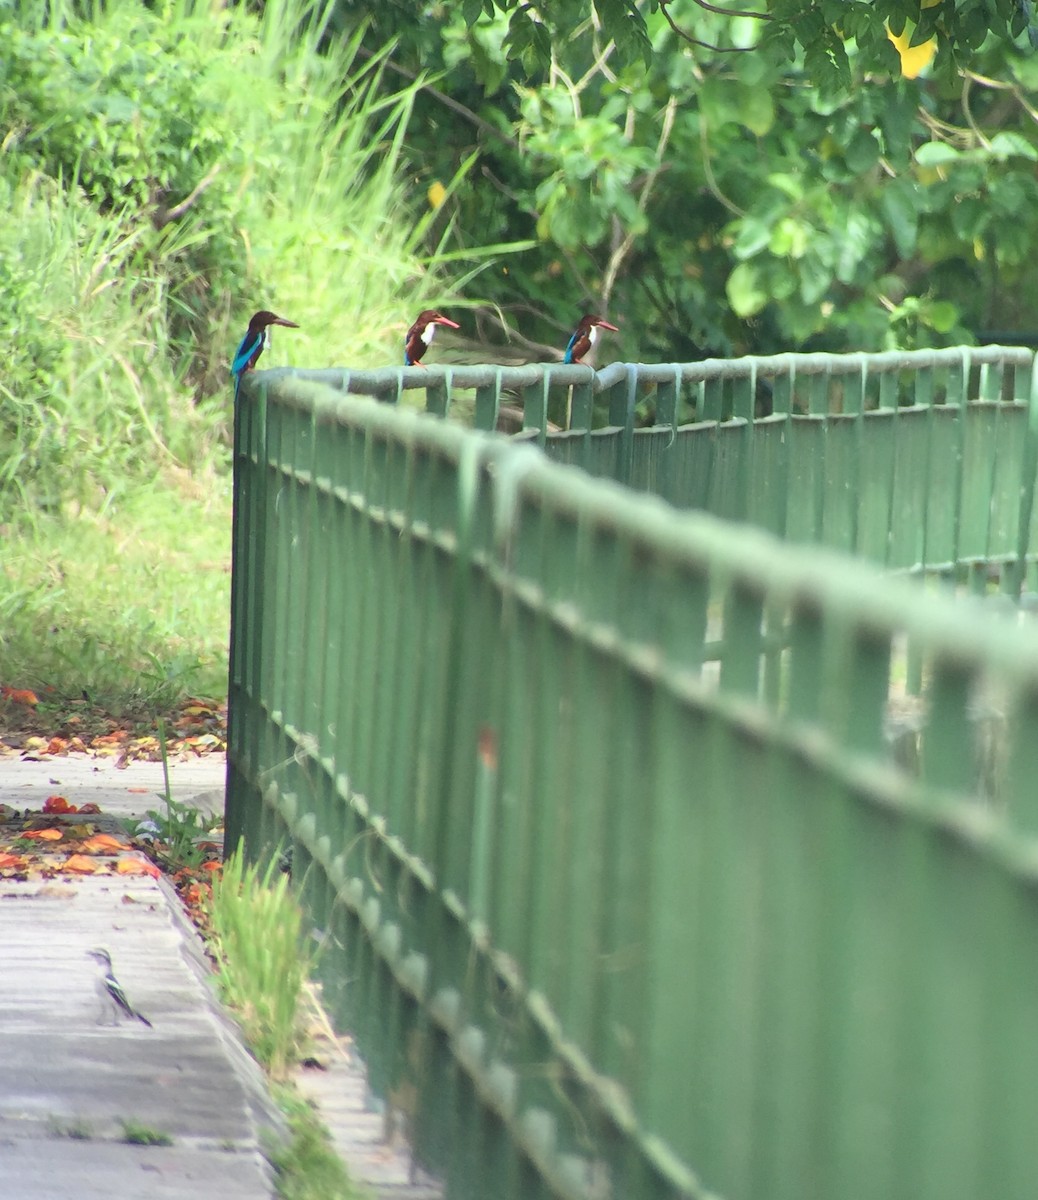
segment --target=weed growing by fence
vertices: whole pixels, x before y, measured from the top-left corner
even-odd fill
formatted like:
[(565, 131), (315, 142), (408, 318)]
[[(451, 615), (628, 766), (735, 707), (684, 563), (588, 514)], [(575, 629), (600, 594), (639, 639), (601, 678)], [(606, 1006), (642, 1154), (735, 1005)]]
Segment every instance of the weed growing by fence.
[(300, 1001), (313, 959), (303, 939), (303, 913), (291, 890), (289, 876), (277, 871), (275, 856), (264, 870), (255, 864), (244, 865), (240, 849), (226, 860), (222, 873), (214, 879), (208, 911), (219, 965), (217, 982), (221, 997), (235, 1013), (254, 1054), (274, 1079), (283, 1079), (297, 1056), (302, 1037)]

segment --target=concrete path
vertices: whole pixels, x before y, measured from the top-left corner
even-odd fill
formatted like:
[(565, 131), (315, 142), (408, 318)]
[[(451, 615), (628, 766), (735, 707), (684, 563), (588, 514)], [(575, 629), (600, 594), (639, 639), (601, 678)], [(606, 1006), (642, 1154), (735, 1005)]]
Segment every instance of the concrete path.
[(367, 1085), (365, 1070), (348, 1037), (336, 1037), (330, 1030), (314, 1032), (313, 1056), (323, 1067), (318, 1070), (299, 1068), (294, 1079), (302, 1094), (315, 1104), (331, 1136), (334, 1148), (347, 1167), (351, 1177), (377, 1200), (443, 1200), (443, 1185), (415, 1164), (403, 1134), (398, 1132), (387, 1137), (387, 1124), (382, 1106), (375, 1102)]
[[(261, 1074), (213, 997), (201, 945), (167, 882), (146, 876), (61, 876), (0, 881), (0, 1196), (28, 1200), (185, 1200), (218, 1195), (224, 1200), (265, 1200), (274, 1195), (271, 1172), (262, 1150), (265, 1138), (284, 1136), (282, 1122)], [(90, 818), (104, 831), (117, 832), (115, 817), (141, 816), (156, 805), (162, 767), (138, 762), (120, 771), (109, 761), (72, 756), (35, 763), (0, 758), (0, 803), (17, 810), (40, 809), (49, 794), (62, 794), (71, 804), (98, 803), (103, 815)], [(154, 1026), (125, 1019), (116, 1026), (99, 1024), (98, 967), (85, 953), (94, 946), (106, 947), (129, 1000)], [(221, 794), (225, 767), (222, 758), (174, 765), (174, 792), (180, 800)], [(128, 1140), (149, 1131), (170, 1140), (170, 1145), (141, 1145)]]
[[(148, 810), (162, 807), (163, 777), (161, 763), (136, 761), (122, 768), (116, 767), (114, 758), (96, 758), (84, 755), (68, 755), (34, 761), (15, 757), (0, 757), (0, 803), (19, 809), (42, 809), (47, 798), (54, 794), (64, 795), (73, 805), (91, 801), (98, 804), (106, 816), (123, 819), (142, 818)], [(194, 805), (208, 813), (222, 810), (226, 771), (226, 758), (222, 754), (171, 761), (171, 793), (176, 800)]]
[[(212, 995), (202, 946), (168, 883), (145, 876), (59, 876), (22, 882), (0, 877), (0, 1197), (18, 1200), (181, 1200), (219, 1195), (220, 1200), (267, 1200), (276, 1194), (263, 1146), (283, 1136), (283, 1125), (258, 1069)], [(366, 1086), (364, 1068), (346, 1040), (327, 1036), (316, 1047), (326, 1070), (300, 1070), (296, 1082), (316, 1104), (352, 1177), (378, 1200), (436, 1200), (442, 1190), (412, 1166), (406, 1145), (383, 1140), (383, 1121)], [(72, 804), (96, 803), (103, 813), (86, 818), (111, 832), (161, 806), (162, 764), (135, 762), (118, 769), (112, 760), (77, 755), (37, 761), (0, 756), (0, 827), (4, 835), (22, 824), (12, 813), (41, 810), (49, 795), (62, 795)], [(171, 791), (176, 799), (210, 812), (222, 809), (226, 760), (217, 755), (171, 763)], [(98, 968), (86, 952), (97, 945), (107, 948), (130, 1002), (152, 1022), (152, 1029), (134, 1020), (99, 1026)], [(170, 1146), (146, 1146), (127, 1142), (127, 1121), (172, 1139)]]

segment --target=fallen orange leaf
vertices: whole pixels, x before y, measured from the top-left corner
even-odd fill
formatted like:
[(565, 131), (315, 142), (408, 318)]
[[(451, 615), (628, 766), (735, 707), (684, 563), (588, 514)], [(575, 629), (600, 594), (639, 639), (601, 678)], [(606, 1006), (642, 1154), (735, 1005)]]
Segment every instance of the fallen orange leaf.
[(127, 790), (129, 793), (136, 794), (147, 794), (150, 789), (143, 787), (128, 787)]
[(38, 699), (33, 691), (26, 689), (17, 689), (5, 686), (0, 686), (0, 697), (11, 701), (17, 703), (33, 706), (38, 705)]
[(98, 872), (98, 864), (93, 860), (83, 855), (76, 854), (71, 856), (62, 865), (62, 870), (75, 873), (90, 874)]
[(118, 729), (106, 735), (100, 735), (94, 739), (93, 744), (95, 746), (109, 745), (125, 741), (129, 736), (129, 732), (124, 729)]
[(46, 841), (53, 841), (60, 840), (64, 834), (61, 830), (53, 828), (43, 829), (44, 830), (28, 831), (19, 834), (19, 838)]
[(88, 838), (81, 843), (81, 850), (90, 853), (102, 853), (106, 851), (115, 851), (128, 849), (128, 845), (110, 834), (101, 833)]
[(222, 866), (222, 862), (215, 860), (211, 860), (202, 864), (202, 869), (206, 871), (213, 872), (219, 871)]
[(79, 814), (99, 814), (101, 810), (97, 803), (89, 802), (79, 807)]
[(47, 744), (46, 753), (52, 755), (67, 753), (67, 743), (66, 739), (54, 735)]
[(65, 797), (58, 795), (52, 795), (47, 798), (43, 807), (43, 811), (48, 813), (52, 812), (63, 813), (76, 812), (79, 810), (74, 806), (70, 805), (69, 801)]
[(24, 866), (25, 861), (23, 857), (16, 854), (5, 852), (0, 852), (0, 869)]
[(116, 872), (122, 875), (147, 875), (158, 878), (162, 873), (156, 865), (143, 858), (126, 857), (120, 859), (116, 866)]

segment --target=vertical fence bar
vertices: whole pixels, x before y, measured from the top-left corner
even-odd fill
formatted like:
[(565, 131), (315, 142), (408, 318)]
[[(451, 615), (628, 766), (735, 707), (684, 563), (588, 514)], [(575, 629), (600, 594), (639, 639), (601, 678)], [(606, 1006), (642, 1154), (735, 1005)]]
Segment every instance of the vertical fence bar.
[(497, 368), (495, 380), (492, 384), (484, 384), (477, 388), (474, 415), (474, 427), (481, 430), (490, 431), (496, 429), (498, 417), (502, 387), (502, 370)]

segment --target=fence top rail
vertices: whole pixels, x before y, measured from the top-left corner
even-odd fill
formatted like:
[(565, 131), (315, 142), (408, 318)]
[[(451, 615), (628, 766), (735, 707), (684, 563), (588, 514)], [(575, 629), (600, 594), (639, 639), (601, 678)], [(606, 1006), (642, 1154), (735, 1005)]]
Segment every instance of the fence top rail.
[(520, 518), (522, 502), (614, 532), (648, 559), (678, 570), (718, 574), (751, 592), (825, 614), (883, 639), (902, 632), (970, 675), (993, 671), (1006, 683), (1038, 695), (1038, 632), (992, 610), (977, 599), (928, 593), (869, 564), (823, 548), (783, 543), (766, 533), (697, 512), (680, 512), (658, 499), (549, 460), (537, 447), (506, 441), (417, 412), (345, 395), (308, 377), (270, 372), (245, 394), (262, 391), (277, 405), (310, 414), (318, 425), (344, 427), (384, 442), (393, 442), (433, 454), (458, 467), (459, 504), (471, 513), (483, 477), (490, 482), (496, 540), (505, 546)]
[(467, 389), (486, 387), (517, 389), (539, 385), (564, 387), (590, 384), (595, 393), (612, 388), (627, 379), (632, 370), (640, 383), (692, 384), (715, 379), (758, 379), (825, 374), (848, 375), (866, 373), (870, 376), (910, 370), (980, 366), (991, 363), (1024, 368), (1032, 364), (1035, 354), (1025, 347), (983, 346), (928, 350), (869, 353), (787, 353), (731, 359), (709, 359), (687, 363), (612, 363), (597, 372), (589, 366), (546, 363), (506, 366), (491, 364), (417, 367), (396, 366), (358, 370), (347, 368), (302, 369), (286, 368), (257, 372), (258, 379), (292, 378), (325, 385), (340, 391), (378, 397), (398, 397), (404, 391), (443, 387)]

